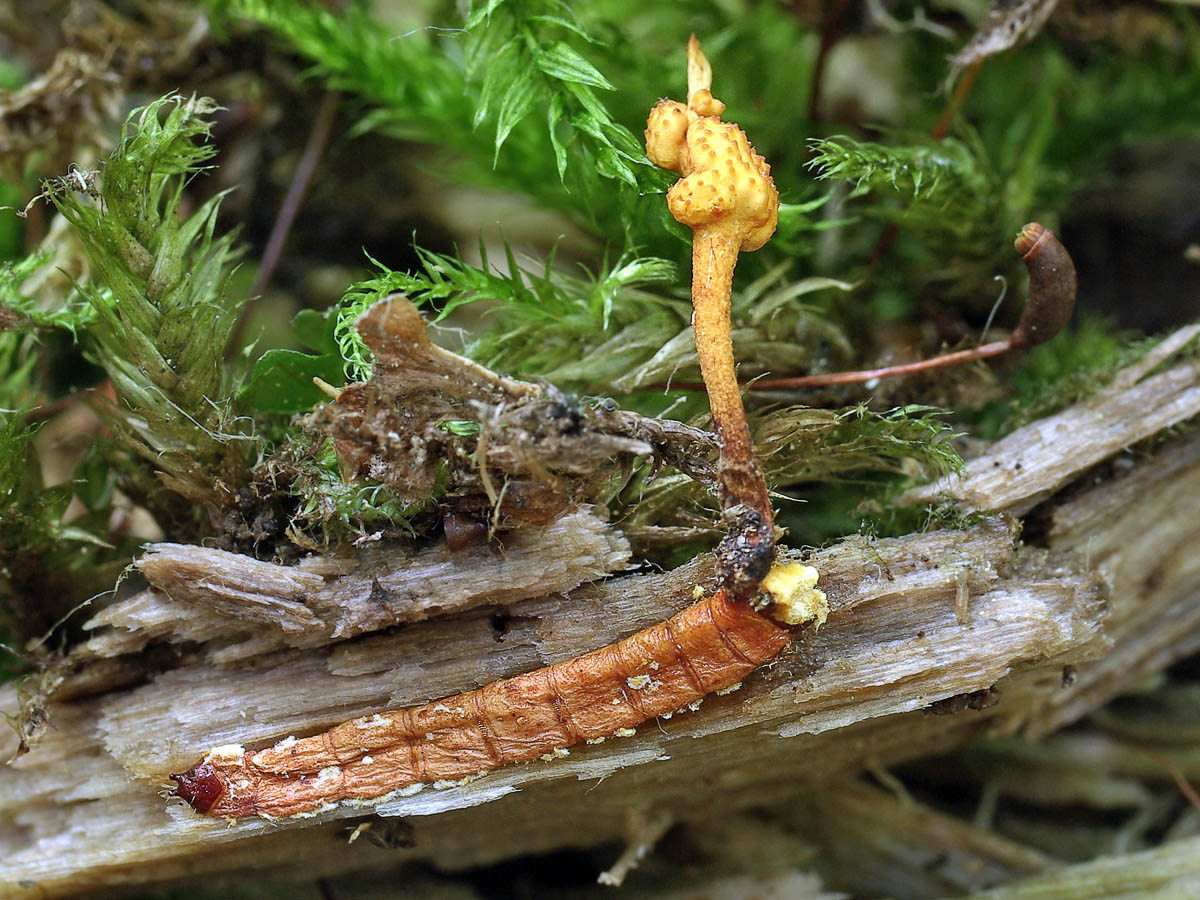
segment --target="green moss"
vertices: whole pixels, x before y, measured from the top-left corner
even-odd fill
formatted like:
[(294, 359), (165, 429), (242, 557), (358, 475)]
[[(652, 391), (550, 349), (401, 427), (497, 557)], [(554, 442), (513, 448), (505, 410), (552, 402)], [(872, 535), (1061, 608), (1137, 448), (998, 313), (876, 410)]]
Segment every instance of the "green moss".
[(186, 499), (213, 507), (247, 475), (249, 423), (233, 419), (224, 353), (244, 299), (230, 296), (225, 287), (238, 255), (231, 233), (219, 237), (214, 230), (220, 195), (209, 200), (185, 218), (179, 215), (186, 183), (205, 167), (216, 151), (207, 141), (216, 104), (209, 99), (169, 95), (129, 114), (118, 145), (98, 170), (74, 173), (49, 183), (45, 194), (74, 228), (87, 253), (93, 274), (78, 290), (82, 300), (70, 324), (93, 359), (104, 368), (119, 400), (109, 415), (123, 445), (161, 473), (167, 484)]

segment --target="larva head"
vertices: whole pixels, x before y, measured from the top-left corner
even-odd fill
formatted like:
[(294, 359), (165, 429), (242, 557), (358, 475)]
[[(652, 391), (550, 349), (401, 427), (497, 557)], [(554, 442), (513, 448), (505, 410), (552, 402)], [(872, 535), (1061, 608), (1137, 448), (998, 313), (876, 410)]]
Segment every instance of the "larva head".
[(722, 520), (728, 528), (728, 535), (720, 541), (717, 550), (717, 575), (733, 597), (746, 600), (753, 596), (763, 578), (770, 570), (775, 558), (775, 546), (772, 523), (761, 511), (746, 503), (736, 503), (725, 508), (722, 514)]
[(201, 763), (185, 773), (170, 776), (179, 785), (170, 795), (182, 798), (200, 813), (207, 813), (216, 805), (224, 791), (224, 783), (211, 764)]
[(1019, 234), (1014, 245), (1029, 270), (1029, 292), (1025, 307), (1009, 342), (1013, 348), (1020, 349), (1043, 343), (1058, 334), (1070, 319), (1074, 307), (1077, 284), (1075, 267), (1068, 252), (1054, 234), (1039, 223), (1034, 222), (1026, 225)]

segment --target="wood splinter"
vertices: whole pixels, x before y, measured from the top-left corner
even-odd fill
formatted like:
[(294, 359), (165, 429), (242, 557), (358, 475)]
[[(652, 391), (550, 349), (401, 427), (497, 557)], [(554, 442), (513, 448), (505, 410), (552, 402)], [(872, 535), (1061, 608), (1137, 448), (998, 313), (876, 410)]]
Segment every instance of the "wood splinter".
[(648, 153), (659, 164), (671, 163), (686, 176), (667, 194), (672, 214), (695, 229), (693, 289), (697, 346), (722, 446), (720, 472), (722, 502), (733, 529), (718, 551), (724, 585), (706, 597), (697, 587), (697, 601), (669, 619), (579, 657), (431, 703), (357, 718), (311, 738), (288, 738), (270, 748), (250, 752), (238, 745), (214, 748), (188, 772), (172, 776), (178, 785), (172, 793), (209, 815), (285, 817), (314, 813), (342, 801), (368, 801), (427, 783), (453, 783), (510, 763), (556, 759), (575, 744), (631, 735), (635, 727), (653, 718), (697, 708), (706, 695), (735, 685), (788, 644), (796, 628), (824, 623), (828, 608), (814, 568), (794, 562), (775, 563), (773, 523), (765, 482), (755, 462), (733, 366), (729, 319), (731, 276), (738, 252), (760, 248), (775, 230), (779, 200), (766, 165), (736, 126), (718, 120), (724, 106), (710, 94), (711, 72), (694, 36), (689, 44), (689, 105), (662, 100), (651, 113), (647, 131)]
[(767, 164), (737, 125), (720, 120), (725, 104), (711, 96), (712, 70), (694, 34), (688, 43), (688, 104), (664, 98), (651, 111), (645, 132), (647, 153), (652, 162), (684, 176), (666, 193), (671, 216), (693, 229), (692, 303), (694, 332), (699, 362), (721, 448), (719, 468), (720, 499), (730, 534), (718, 548), (719, 570), (726, 588), (740, 598), (751, 598), (774, 558), (774, 519), (763, 474), (756, 463), (735, 371), (730, 324), (732, 277), (739, 253), (760, 249), (772, 236), (778, 221), (779, 197)]

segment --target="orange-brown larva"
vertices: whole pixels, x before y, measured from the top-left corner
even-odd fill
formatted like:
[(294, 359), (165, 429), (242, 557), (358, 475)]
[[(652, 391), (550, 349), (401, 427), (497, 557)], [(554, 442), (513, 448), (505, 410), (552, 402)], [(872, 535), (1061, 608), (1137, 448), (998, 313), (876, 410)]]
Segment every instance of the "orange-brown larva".
[(534, 760), (584, 741), (620, 735), (650, 719), (694, 706), (705, 695), (737, 684), (761, 664), (777, 655), (790, 639), (790, 630), (719, 590), (663, 622), (574, 659), (430, 703), (352, 720), (313, 737), (287, 740), (256, 753), (237, 747), (217, 748), (186, 773), (173, 776), (179, 786), (173, 791), (202, 813), (230, 817), (256, 815), (286, 818), (344, 800), (376, 798), (413, 784), (462, 779), (507, 764)]

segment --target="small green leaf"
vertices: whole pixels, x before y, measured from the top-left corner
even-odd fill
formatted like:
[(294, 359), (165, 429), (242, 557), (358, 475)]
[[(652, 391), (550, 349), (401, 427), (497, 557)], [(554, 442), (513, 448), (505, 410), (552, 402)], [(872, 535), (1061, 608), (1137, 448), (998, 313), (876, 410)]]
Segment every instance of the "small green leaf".
[(625, 182), (634, 188), (638, 187), (636, 173), (626, 163), (620, 154), (610, 147), (598, 147), (597, 152), (596, 166), (598, 172), (606, 177), (615, 178)]
[(487, 73), (482, 84), (478, 103), (472, 126), (476, 129), (491, 116), (494, 104), (501, 103), (519, 82), (529, 80), (527, 71), (523, 70), (519, 51), (515, 43), (508, 43), (488, 63)]
[(471, 420), (448, 420), (438, 423), (437, 427), (442, 430), (458, 436), (472, 436), (478, 434), (481, 430), (481, 423)]
[(563, 42), (556, 42), (547, 49), (539, 52), (536, 56), (534, 62), (537, 68), (546, 74), (561, 81), (586, 85), (606, 90), (615, 89), (594, 66)]
[(528, 115), (539, 93), (537, 84), (530, 78), (521, 78), (512, 86), (501, 104), (498, 116), (495, 143), (495, 155), (497, 158), (501, 147), (515, 126)]
[(292, 321), (295, 337), (302, 346), (321, 353), (336, 353), (337, 345), (334, 337), (335, 317), (330, 314), (330, 310), (321, 311), (312, 309), (305, 309), (296, 314)]
[(106, 509), (110, 504), (114, 491), (116, 476), (98, 449), (98, 445), (94, 444), (77, 467), (73, 479), (75, 494), (88, 510), (95, 512)]
[(472, 10), (464, 26), (468, 31), (484, 23), (490, 19), (494, 11), (506, 1), (504, 0), (490, 0), (483, 7)]
[(63, 541), (71, 541), (90, 544), (98, 547), (112, 549), (112, 545), (84, 529), (74, 526), (63, 526), (56, 529), (56, 536)]
[(527, 16), (526, 22), (537, 22), (564, 28), (592, 44), (599, 43), (578, 23), (561, 16), (544, 14)]
[(565, 112), (562, 95), (556, 93), (551, 98), (548, 110), (548, 128), (550, 140), (554, 151), (560, 180), (564, 180), (567, 166), (567, 150), (557, 130)]
[(316, 356), (292, 350), (277, 349), (266, 352), (255, 364), (250, 381), (240, 394), (240, 401), (259, 412), (292, 414), (310, 409), (328, 397), (315, 386), (312, 379), (316, 377), (335, 385), (341, 384), (343, 377), (343, 364), (340, 354), (333, 353)]

